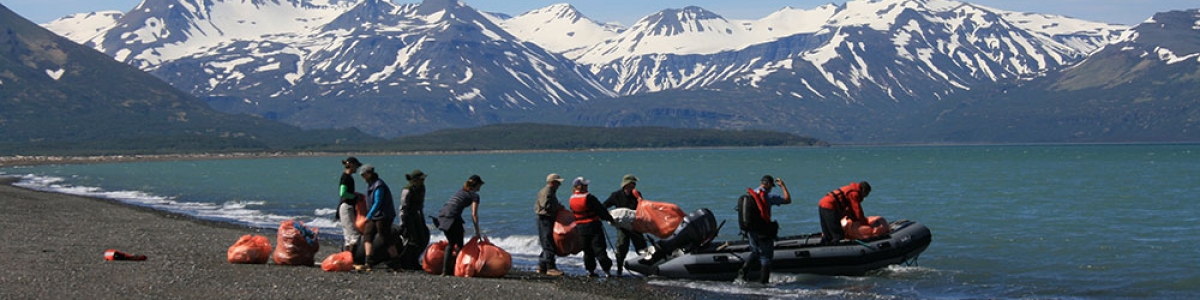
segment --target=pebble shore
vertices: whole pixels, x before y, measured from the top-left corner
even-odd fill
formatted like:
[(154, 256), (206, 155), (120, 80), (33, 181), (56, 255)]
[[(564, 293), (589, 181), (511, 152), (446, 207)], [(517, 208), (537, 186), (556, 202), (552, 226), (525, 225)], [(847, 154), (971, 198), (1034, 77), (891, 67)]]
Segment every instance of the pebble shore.
[[(689, 299), (699, 296), (684, 290), (647, 284), (645, 278), (631, 277), (614, 278), (552, 277), (538, 275), (528, 270), (514, 270), (505, 277), (497, 279), (444, 277), (417, 272), (394, 272), (384, 271), (337, 273), (325, 272), (318, 267), (279, 266), (272, 263), (261, 265), (234, 265), (226, 261), (228, 247), (244, 234), (265, 235), (275, 244), (274, 231), (211, 221), (100, 199), (28, 190), (10, 185), (14, 179), (0, 177), (0, 250), (3, 254), (0, 290), (4, 299), (592, 299)], [(102, 255), (107, 248), (148, 256), (147, 261), (105, 261)], [(318, 262), (337, 250), (335, 245), (325, 243), (316, 257)]]

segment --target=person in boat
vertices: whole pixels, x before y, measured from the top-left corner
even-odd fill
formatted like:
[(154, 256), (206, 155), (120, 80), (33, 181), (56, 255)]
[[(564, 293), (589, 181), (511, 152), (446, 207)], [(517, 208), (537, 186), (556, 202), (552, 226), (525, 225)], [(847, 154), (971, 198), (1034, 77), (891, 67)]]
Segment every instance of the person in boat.
[[(769, 282), (772, 261), (774, 257), (774, 243), (777, 237), (778, 229), (778, 223), (773, 221), (771, 217), (771, 205), (778, 205), (788, 204), (792, 202), (789, 191), (783, 181), (770, 175), (765, 175), (761, 179), (759, 188), (748, 189), (748, 197), (740, 197), (739, 202), (739, 224), (749, 240), (750, 252), (738, 274), (739, 280), (746, 281), (745, 273), (752, 268), (755, 263), (760, 264), (760, 272), (759, 282), (765, 284)], [(782, 190), (782, 195), (771, 193), (772, 189), (777, 186)]]
[[(611, 207), (631, 209), (636, 211), (640, 200), (644, 198), (636, 188), (638, 178), (631, 174), (627, 174), (623, 176), (620, 189), (611, 193), (609, 197), (602, 203), (606, 209)], [(617, 268), (616, 273), (619, 277), (623, 272), (625, 258), (628, 253), (631, 243), (637, 253), (643, 252), (647, 247), (647, 242), (641, 234), (628, 229), (617, 227), (617, 237), (615, 253), (616, 263)]]
[(472, 175), (463, 185), (447, 202), (440, 211), (435, 225), (443, 232), (449, 244), (446, 248), (443, 263), (443, 276), (452, 276), (454, 272), (454, 265), (458, 251), (464, 246), (465, 222), (462, 215), (467, 206), (471, 206), (471, 216), (476, 238), (481, 234), (478, 219), (478, 209), (480, 198), (478, 194), (484, 182), (479, 175)]
[(356, 270), (370, 270), (373, 265), (378, 263), (373, 256), (374, 248), (373, 244), (377, 236), (382, 238), (383, 243), (382, 247), (387, 249), (389, 267), (395, 269), (399, 267), (392, 261), (398, 257), (398, 253), (392, 232), (392, 225), (395, 221), (396, 215), (396, 210), (393, 197), (389, 187), (379, 176), (372, 165), (362, 165), (360, 173), (368, 186), (366, 198), (367, 214), (368, 221), (364, 227), (363, 240), (366, 265), (355, 265)]
[(832, 244), (840, 241), (845, 237), (841, 221), (844, 217), (854, 222), (867, 223), (867, 219), (862, 209), (861, 204), (871, 191), (871, 187), (867, 180), (855, 183), (851, 183), (827, 193), (819, 202), (819, 214), (822, 231), (821, 244)]
[(355, 182), (353, 176), (362, 165), (356, 157), (349, 157), (341, 161), (344, 169), (341, 175), (339, 186), (339, 203), (335, 218), (338, 222), (343, 232), (344, 242), (343, 250), (348, 251), (357, 243), (361, 236), (355, 224), (355, 219), (356, 213), (355, 208), (358, 198), (355, 192)]
[(535, 204), (535, 213), (537, 218), (538, 236), (539, 243), (542, 251), (539, 256), (537, 273), (540, 274), (554, 276), (561, 276), (565, 273), (557, 269), (555, 247), (553, 232), (557, 214), (563, 207), (558, 198), (557, 191), (564, 180), (559, 174), (552, 173), (547, 175), (546, 180), (546, 184), (538, 193)]
[(427, 176), (423, 171), (417, 169), (406, 175), (408, 183), (402, 190), (400, 198), (399, 222), (400, 230), (399, 234), (403, 241), (400, 265), (403, 269), (418, 270), (422, 269), (419, 258), (430, 240), (430, 233), (426, 224), (423, 210), (425, 202), (426, 188), (424, 183)]
[(612, 262), (606, 252), (607, 244), (603, 226), (600, 221), (612, 222), (613, 218), (596, 197), (588, 192), (590, 181), (582, 177), (577, 177), (573, 182), (573, 194), (570, 199), (570, 208), (574, 213), (576, 225), (583, 240), (583, 249), (585, 268), (588, 272), (588, 277), (596, 277), (595, 269), (597, 261), (607, 277), (611, 275)]

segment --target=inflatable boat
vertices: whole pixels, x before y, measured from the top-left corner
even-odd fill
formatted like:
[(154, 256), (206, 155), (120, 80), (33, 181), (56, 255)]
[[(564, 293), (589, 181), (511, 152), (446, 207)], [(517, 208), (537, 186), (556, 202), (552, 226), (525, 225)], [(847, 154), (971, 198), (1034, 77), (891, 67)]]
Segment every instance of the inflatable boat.
[[(772, 266), (773, 273), (795, 273), (860, 276), (872, 270), (914, 261), (931, 243), (931, 231), (918, 222), (903, 220), (890, 223), (890, 233), (865, 240), (844, 241), (831, 245), (820, 245), (821, 233), (781, 237), (776, 241)], [(648, 276), (707, 280), (730, 281), (734, 280), (749, 253), (748, 240), (702, 242), (693, 247), (678, 247), (670, 245), (681, 242), (667, 243), (668, 247), (658, 250), (670, 252), (658, 254), (651, 258), (633, 257), (626, 260), (626, 269)], [(758, 263), (747, 272), (747, 280), (755, 280), (759, 276)], [(667, 239), (658, 243), (672, 242)], [(705, 236), (700, 233), (692, 236)], [(697, 231), (709, 231), (705, 228)]]

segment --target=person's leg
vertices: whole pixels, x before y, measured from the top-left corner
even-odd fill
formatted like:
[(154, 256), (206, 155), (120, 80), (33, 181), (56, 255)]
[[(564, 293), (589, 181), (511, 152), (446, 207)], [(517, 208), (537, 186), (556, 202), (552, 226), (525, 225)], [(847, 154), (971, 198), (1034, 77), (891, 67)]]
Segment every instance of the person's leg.
[(624, 262), (629, 250), (631, 239), (635, 234), (624, 229), (617, 229), (617, 239), (615, 247), (615, 256), (618, 275), (622, 274), (624, 267)]
[(819, 208), (819, 214), (822, 231), (821, 244), (831, 244), (840, 241), (843, 237), (843, 230), (841, 226), (840, 219), (837, 212), (833, 210), (824, 208)]
[(363, 241), (365, 258), (367, 267), (369, 267), (375, 263), (372, 256), (373, 255), (374, 245), (373, 241), (377, 233), (376, 223), (372, 221), (368, 221), (364, 228)]
[(579, 226), (575, 228), (580, 231), (582, 239), (584, 243), (583, 252), (585, 270), (588, 271), (589, 276), (595, 274), (596, 262), (596, 258), (595, 247), (593, 247), (593, 242), (597, 236), (597, 232), (594, 231), (593, 225), (599, 224), (595, 222), (578, 225)]
[(339, 222), (341, 228), (343, 232), (344, 242), (344, 251), (350, 251), (352, 247), (356, 244), (361, 237), (361, 233), (359, 233), (356, 227), (354, 218), (356, 214), (355, 213), (354, 206), (346, 203), (341, 203), (338, 208)]
[(770, 237), (762, 237), (759, 243), (759, 251), (761, 268), (761, 272), (759, 280), (761, 284), (767, 284), (769, 281), (774, 253), (774, 238)]
[(744, 281), (746, 280), (745, 274), (752, 269), (753, 266), (759, 262), (761, 256), (758, 235), (754, 233), (747, 232), (750, 249), (749, 256), (745, 258), (742, 268), (738, 272), (738, 279)]
[(611, 276), (610, 269), (611, 271), (613, 262), (607, 254), (607, 236), (602, 225), (598, 222), (592, 222), (596, 224), (596, 230), (598, 233), (594, 238), (593, 245), (595, 254), (600, 266), (603, 270), (606, 276)]
[(464, 239), (465, 230), (462, 222), (457, 222), (444, 232), (448, 242), (443, 261), (443, 276), (453, 276), (455, 272), (455, 267), (457, 252), (462, 249), (464, 243), (463, 239)]
[(542, 251), (539, 257), (539, 271), (557, 270), (556, 263), (553, 234), (553, 229), (554, 219), (547, 216), (538, 216), (537, 222), (539, 241)]

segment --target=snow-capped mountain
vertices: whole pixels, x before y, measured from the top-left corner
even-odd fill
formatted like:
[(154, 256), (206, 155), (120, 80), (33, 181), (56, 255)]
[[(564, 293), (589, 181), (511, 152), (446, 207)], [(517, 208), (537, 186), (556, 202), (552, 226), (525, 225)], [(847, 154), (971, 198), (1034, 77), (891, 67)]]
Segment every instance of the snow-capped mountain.
[(958, 95), (958, 101), (949, 101), (915, 118), (916, 123), (907, 127), (923, 129), (900, 138), (911, 140), (913, 136), (935, 142), (1107, 142), (1171, 142), (1200, 140), (1200, 106), (1195, 105), (1200, 97), (1200, 10), (1192, 9), (1185, 11), (1161, 12), (1125, 32), (1121, 38), (1089, 55), (1087, 59), (1064, 70), (1028, 81), (983, 88)]
[(124, 13), (117, 11), (100, 11), (102, 12), (82, 13), (74, 14), (58, 19), (46, 24), (42, 24), (42, 27), (46, 28), (77, 43), (84, 44), (98, 35), (102, 34), (117, 23)]
[(369, 133), (385, 136), (417, 133), (439, 128), (478, 125), (493, 121), (490, 110), (525, 109), (542, 105), (554, 105), (615, 96), (595, 76), (572, 61), (515, 38), (479, 12), (455, 0), (428, 0), (418, 4), (398, 5), (386, 0), (339, 1), (211, 0), (146, 0), (101, 36), (89, 41), (92, 46), (122, 61), (151, 72), (184, 90), (208, 99), (213, 106), (224, 111), (256, 114), (308, 128), (358, 127)]
[[(881, 91), (884, 96), (896, 100), (915, 97), (933, 98), (980, 83), (1037, 75), (1081, 60), (1090, 52), (1118, 37), (1124, 26), (1082, 21), (1059, 16), (1008, 12), (956, 1), (940, 0), (862, 0), (848, 2), (841, 6), (825, 5), (812, 10), (785, 9), (760, 20), (730, 20), (698, 7), (662, 11), (641, 20), (618, 36), (589, 48), (577, 60), (587, 65), (617, 92), (626, 95), (674, 89), (694, 89), (733, 82), (753, 88), (767, 78), (779, 74), (791, 77), (796, 69), (815, 69), (811, 76), (789, 81), (805, 88), (783, 92), (806, 98), (836, 97), (854, 101), (866, 90)], [(817, 93), (808, 91), (814, 84), (829, 85), (832, 89)], [(938, 86), (922, 91), (914, 88), (926, 86), (929, 81)]]
[(582, 52), (589, 46), (603, 42), (616, 36), (625, 28), (615, 25), (602, 24), (585, 16), (574, 7), (568, 4), (558, 4), (527, 12), (512, 18), (498, 20), (502, 28), (520, 39), (534, 43), (550, 51), (562, 54), (571, 59), (577, 59)]
[(102, 17), (63, 19), (50, 24), (78, 40), (100, 29), (87, 43), (121, 61), (146, 70), (224, 111), (255, 114), (310, 128), (354, 128), (387, 137), (445, 128), (487, 124), (542, 114), (544, 108), (567, 107), (594, 100), (664, 91), (736, 91), (832, 104), (859, 106), (869, 103), (927, 103), (977, 86), (1040, 76), (1079, 62), (1120, 35), (1128, 28), (1052, 15), (1009, 12), (952, 0), (855, 0), (808, 9), (785, 8), (758, 20), (731, 20), (699, 7), (662, 10), (624, 29), (588, 18), (568, 4), (557, 4), (512, 17), (482, 13), (456, 0), (427, 0), (417, 4), (397, 4), (389, 0), (147, 0), (110, 23)]

